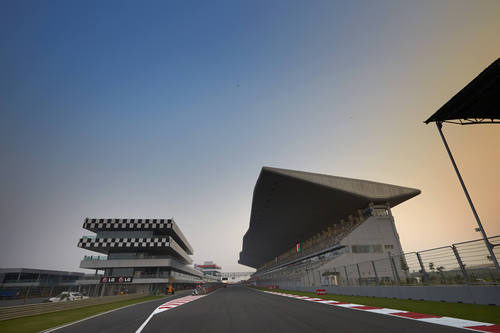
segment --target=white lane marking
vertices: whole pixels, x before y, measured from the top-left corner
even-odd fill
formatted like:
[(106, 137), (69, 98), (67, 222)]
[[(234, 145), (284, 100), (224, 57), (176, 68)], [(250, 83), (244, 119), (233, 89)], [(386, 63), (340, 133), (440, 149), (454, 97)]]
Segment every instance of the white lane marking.
[(206, 296), (207, 295), (197, 295), (195, 296), (187, 296), (164, 303), (158, 306), (142, 324), (136, 331), (135, 333), (140, 333), (149, 322), (152, 318), (155, 315), (164, 311), (167, 311), (174, 308), (178, 307), (182, 305), (196, 300)]
[(158, 301), (158, 299), (154, 299), (156, 300), (153, 300), (137, 303), (132, 304), (118, 308), (114, 309), (88, 317), (72, 322), (59, 326), (42, 331), (39, 333), (49, 333), (81, 322), (110, 313), (116, 311), (120, 310), (137, 305), (152, 302)]
[(338, 304), (330, 304), (332, 305), (340, 307), (344, 307), (348, 308), (353, 307), (362, 306), (364, 305), (350, 303), (348, 304), (340, 304), (336, 303)]
[(150, 315), (136, 331), (136, 333), (141, 332), (143, 329), (148, 323), (151, 319), (156, 313), (154, 312), (150, 314)]
[(466, 327), (480, 326), (485, 325), (489, 325), (486, 323), (480, 322), (449, 317), (443, 317), (439, 318), (428, 318), (420, 319), (420, 321), (425, 321), (425, 322), (437, 324), (449, 326), (461, 328)]

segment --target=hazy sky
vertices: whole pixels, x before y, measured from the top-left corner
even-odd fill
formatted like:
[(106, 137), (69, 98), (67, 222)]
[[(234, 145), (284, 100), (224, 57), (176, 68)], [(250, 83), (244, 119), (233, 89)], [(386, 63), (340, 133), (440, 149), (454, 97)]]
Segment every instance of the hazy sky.
[[(263, 165), (371, 180), (419, 188), (423, 194), (393, 209), (404, 251), (418, 250), (481, 237), (473, 230), (476, 225), (434, 125), (421, 123), (500, 55), (500, 1), (244, 1), (3, 1), (0, 5), (0, 267), (24, 267), (77, 270), (80, 259), (91, 252), (77, 248), (78, 239), (89, 232), (81, 229), (84, 217), (174, 217), (195, 250), (194, 261), (214, 260), (227, 271), (249, 270), (237, 263), (243, 235), (248, 228), (253, 188)], [(488, 235), (500, 234), (499, 202), (500, 125), (464, 126), (445, 125), (444, 129)]]

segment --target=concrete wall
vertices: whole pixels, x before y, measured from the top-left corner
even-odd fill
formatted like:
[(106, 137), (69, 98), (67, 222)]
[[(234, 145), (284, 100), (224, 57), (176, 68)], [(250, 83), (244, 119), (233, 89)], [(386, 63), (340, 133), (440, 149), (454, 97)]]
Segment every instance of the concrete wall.
[[(322, 271), (327, 270), (333, 270), (334, 267), (341, 268), (346, 265), (352, 265), (358, 263), (365, 263), (374, 260), (387, 260), (386, 267), (379, 267), (378, 277), (388, 276), (392, 278), (392, 269), (389, 263), (388, 258), (389, 253), (395, 254), (402, 253), (400, 241), (395, 228), (394, 221), (392, 216), (376, 217), (378, 216), (371, 216), (348, 235), (339, 243), (348, 247), (350, 251), (330, 261), (318, 269)], [(351, 248), (352, 245), (382, 245), (382, 253), (352, 253)], [(357, 271), (348, 271), (351, 278), (358, 275)], [(344, 279), (346, 278), (344, 271), (342, 269), (338, 270)], [(383, 247), (386, 245), (393, 245), (392, 249), (388, 250)], [(368, 270), (370, 272), (370, 265)]]
[(325, 289), (327, 293), (332, 294), (380, 297), (403, 299), (426, 300), (433, 301), (457, 302), (479, 304), (489, 304), (500, 305), (500, 286), (474, 286), (463, 285), (459, 286), (372, 286), (350, 287), (345, 286), (327, 287), (295, 287), (293, 290), (314, 292), (318, 288)]

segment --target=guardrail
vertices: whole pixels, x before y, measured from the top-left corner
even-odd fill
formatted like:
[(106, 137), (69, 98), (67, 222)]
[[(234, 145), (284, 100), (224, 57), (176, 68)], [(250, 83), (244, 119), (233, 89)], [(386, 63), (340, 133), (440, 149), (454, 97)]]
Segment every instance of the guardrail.
[(48, 313), (71, 309), (81, 308), (86, 306), (106, 304), (118, 301), (140, 298), (146, 296), (145, 294), (131, 294), (127, 295), (108, 296), (91, 298), (82, 300), (53, 303), (34, 304), (17, 306), (3, 307), (0, 308), (0, 321), (4, 320)]

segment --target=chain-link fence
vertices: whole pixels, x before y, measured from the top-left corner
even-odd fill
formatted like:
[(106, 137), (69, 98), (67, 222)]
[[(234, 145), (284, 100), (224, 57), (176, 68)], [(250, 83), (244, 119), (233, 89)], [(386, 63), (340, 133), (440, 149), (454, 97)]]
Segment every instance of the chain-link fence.
[[(446, 285), (469, 284), (500, 284), (500, 272), (496, 269), (483, 239), (479, 239), (426, 250), (395, 255), (389, 253), (386, 258), (347, 265), (335, 266), (320, 261), (284, 269), (267, 276), (263, 280), (273, 281), (277, 284), (288, 284), (298, 286), (365, 286), (388, 285)], [(489, 242), (494, 245), (494, 254), (500, 259), (500, 236), (489, 237)]]

